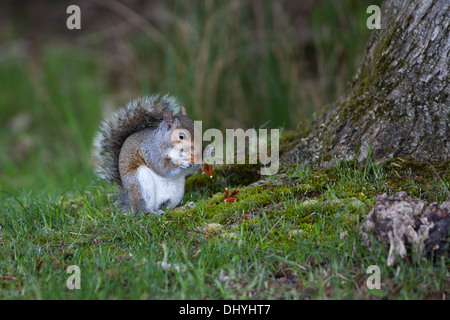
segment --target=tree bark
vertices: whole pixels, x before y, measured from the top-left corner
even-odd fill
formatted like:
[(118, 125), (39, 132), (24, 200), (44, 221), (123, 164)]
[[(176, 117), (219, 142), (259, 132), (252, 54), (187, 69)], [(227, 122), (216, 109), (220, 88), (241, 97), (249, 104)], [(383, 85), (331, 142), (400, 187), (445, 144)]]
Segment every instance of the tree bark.
[(449, 100), (450, 0), (432, 0), (410, 1), (385, 0), (381, 9), (381, 29), (373, 31), (359, 68), (351, 82), (348, 92), (340, 99), (327, 107), (325, 112), (314, 122), (311, 130), (301, 142), (282, 157), (283, 163), (295, 163), (297, 160), (332, 164), (336, 160), (357, 160), (364, 163), (370, 152), (378, 161), (400, 156), (417, 161), (440, 162), (448, 161), (450, 156), (450, 104)]

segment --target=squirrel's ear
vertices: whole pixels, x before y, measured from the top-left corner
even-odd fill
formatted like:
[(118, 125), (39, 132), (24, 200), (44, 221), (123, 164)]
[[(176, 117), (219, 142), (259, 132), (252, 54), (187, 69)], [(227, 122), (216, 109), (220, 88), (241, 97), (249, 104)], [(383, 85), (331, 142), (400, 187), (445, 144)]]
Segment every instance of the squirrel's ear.
[(171, 129), (173, 124), (174, 118), (170, 110), (166, 109), (163, 113), (163, 119), (166, 126), (167, 130), (169, 130)]
[(182, 113), (182, 115), (187, 116), (187, 112), (185, 107), (183, 106), (181, 107)]

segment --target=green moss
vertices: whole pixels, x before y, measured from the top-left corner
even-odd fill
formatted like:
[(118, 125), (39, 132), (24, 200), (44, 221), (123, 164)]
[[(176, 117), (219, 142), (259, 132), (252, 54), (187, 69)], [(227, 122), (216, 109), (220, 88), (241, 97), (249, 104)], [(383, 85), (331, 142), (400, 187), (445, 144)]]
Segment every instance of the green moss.
[[(360, 68), (357, 82), (349, 98), (339, 106), (339, 117), (338, 121), (328, 124), (331, 126), (325, 130), (322, 139), (324, 151), (337, 144), (335, 134), (337, 128), (348, 121), (350, 125), (359, 126), (363, 124), (361, 121), (367, 114), (368, 110), (372, 110), (375, 104), (384, 104), (385, 107), (375, 109), (375, 116), (380, 119), (387, 116), (386, 110), (390, 110), (388, 100), (381, 101), (380, 93), (389, 94), (396, 85), (396, 84), (389, 75), (395, 75), (397, 69), (401, 68), (401, 65), (396, 65), (394, 70), (392, 54), (386, 53), (394, 48), (393, 43), (398, 36), (402, 34), (402, 28), (399, 21), (396, 24), (387, 28), (387, 31), (380, 35), (381, 39), (372, 58), (372, 65), (369, 65), (367, 61), (363, 61)], [(333, 155), (325, 153), (321, 156), (323, 161), (330, 161)], [(364, 128), (360, 128), (360, 132), (365, 132)], [(356, 142), (355, 147), (361, 147)], [(366, 125), (371, 125), (369, 120)]]
[(284, 131), (281, 136), (280, 139), (279, 150), (280, 158), (287, 152), (291, 150), (296, 146), (297, 146), (302, 137), (304, 137), (304, 130), (303, 128), (296, 131)]
[(205, 174), (199, 171), (186, 179), (186, 195), (183, 202), (190, 200), (192, 193), (197, 193), (197, 198), (211, 195), (218, 192), (224, 191), (226, 187), (244, 186), (252, 183), (260, 179), (262, 177), (259, 173), (260, 165), (217, 165), (213, 166), (213, 176), (212, 178)]
[(200, 193), (204, 196), (206, 196), (219, 192), (220, 190), (224, 190), (224, 182), (221, 176), (218, 177), (214, 169), (213, 177), (211, 178), (207, 175), (201, 172), (197, 172), (192, 175), (186, 179), (186, 194), (193, 193), (191, 192), (196, 192)]

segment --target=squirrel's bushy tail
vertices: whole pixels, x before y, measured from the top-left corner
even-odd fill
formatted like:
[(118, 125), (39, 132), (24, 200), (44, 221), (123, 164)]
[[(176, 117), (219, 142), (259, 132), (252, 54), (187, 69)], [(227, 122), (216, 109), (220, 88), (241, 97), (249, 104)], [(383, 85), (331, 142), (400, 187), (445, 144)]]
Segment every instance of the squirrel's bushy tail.
[(163, 119), (163, 113), (165, 109), (169, 109), (174, 115), (180, 114), (180, 106), (176, 99), (168, 95), (162, 96), (158, 94), (137, 99), (131, 101), (113, 115), (112, 119), (103, 121), (95, 137), (93, 155), (97, 161), (95, 171), (101, 177), (122, 186), (122, 182), (120, 176), (118, 162), (120, 150), (126, 138), (133, 133), (148, 127), (154, 126), (160, 123)]

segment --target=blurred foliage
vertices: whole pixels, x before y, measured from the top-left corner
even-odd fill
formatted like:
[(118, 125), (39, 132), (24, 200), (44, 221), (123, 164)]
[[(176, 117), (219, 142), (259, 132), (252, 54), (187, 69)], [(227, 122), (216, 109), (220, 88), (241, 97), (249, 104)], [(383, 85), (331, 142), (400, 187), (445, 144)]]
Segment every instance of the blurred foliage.
[[(379, 1), (344, 0), (340, 1), (267, 1), (263, 0), (243, 1), (159, 1), (109, 1), (80, 0), (76, 1), (3, 1), (0, 7), (0, 190), (11, 191), (19, 189), (66, 188), (76, 184), (82, 186), (90, 183), (92, 176), (90, 152), (93, 135), (101, 119), (136, 96), (157, 92), (172, 93), (186, 106), (192, 118), (204, 121), (204, 128), (271, 127), (295, 128), (345, 91), (346, 84), (356, 69), (370, 33), (365, 24), (367, 18), (366, 7)], [(68, 4), (80, 5), (82, 18), (82, 30), (67, 30), (66, 25)]]

